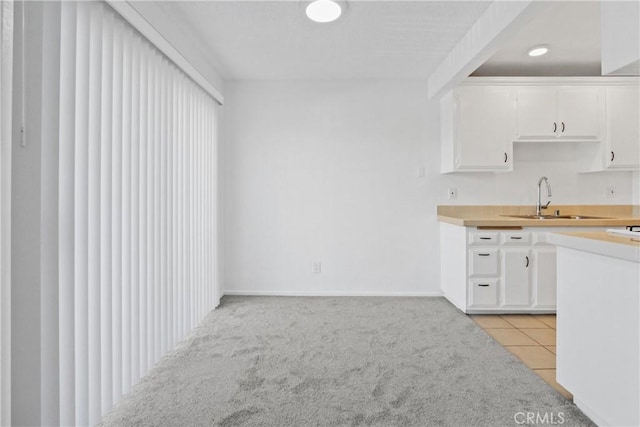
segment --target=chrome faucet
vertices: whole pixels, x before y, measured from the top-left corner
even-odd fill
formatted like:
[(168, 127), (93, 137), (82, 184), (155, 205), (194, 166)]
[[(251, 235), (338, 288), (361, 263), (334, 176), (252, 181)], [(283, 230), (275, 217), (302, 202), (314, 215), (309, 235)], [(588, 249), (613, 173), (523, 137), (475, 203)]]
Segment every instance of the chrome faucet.
[(551, 197), (552, 193), (551, 192), (551, 188), (549, 180), (546, 176), (542, 176), (539, 180), (537, 186), (537, 194), (536, 215), (541, 215), (541, 209), (547, 209), (550, 203), (550, 199), (545, 205), (542, 205), (541, 200), (541, 185), (544, 180), (547, 190), (547, 197)]

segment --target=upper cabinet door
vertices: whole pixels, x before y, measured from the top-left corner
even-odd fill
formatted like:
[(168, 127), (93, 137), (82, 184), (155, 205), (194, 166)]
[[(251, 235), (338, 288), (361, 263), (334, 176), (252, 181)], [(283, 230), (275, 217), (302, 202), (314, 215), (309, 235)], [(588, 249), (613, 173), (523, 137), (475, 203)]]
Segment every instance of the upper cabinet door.
[(557, 137), (578, 140), (597, 140), (601, 139), (600, 130), (600, 112), (602, 103), (599, 98), (600, 89), (596, 87), (575, 87), (571, 88), (564, 88), (558, 89), (557, 103), (558, 113), (557, 119), (558, 123)]
[(607, 148), (605, 155), (607, 168), (616, 168), (635, 169), (640, 167), (640, 91), (638, 86), (627, 86), (625, 87), (613, 87), (607, 88), (606, 98)]
[(511, 155), (514, 136), (512, 90), (508, 87), (468, 87), (459, 89), (456, 96), (455, 143), (455, 163), (456, 170), (483, 170), (490, 171), (509, 170), (512, 163)]
[(566, 139), (582, 141), (601, 140), (600, 132), (602, 119), (602, 103), (599, 97), (600, 89), (596, 87), (545, 87), (534, 86), (518, 88), (517, 101), (517, 140), (545, 140)]
[(557, 91), (555, 88), (541, 87), (526, 87), (517, 89), (517, 138), (521, 140), (531, 140), (552, 139), (556, 139), (559, 126), (557, 119)]

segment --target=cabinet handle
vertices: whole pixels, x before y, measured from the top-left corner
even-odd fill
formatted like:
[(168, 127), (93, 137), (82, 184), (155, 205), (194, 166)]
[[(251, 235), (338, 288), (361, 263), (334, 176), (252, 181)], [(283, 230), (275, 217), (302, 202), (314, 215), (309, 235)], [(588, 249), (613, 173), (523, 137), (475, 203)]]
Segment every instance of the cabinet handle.
[(511, 236), (510, 239), (515, 240), (520, 240), (523, 238), (520, 236)]
[(489, 287), (490, 285), (486, 283), (480, 283), (478, 284), (477, 285), (477, 286), (484, 287)]
[(562, 125), (561, 132), (564, 133), (565, 129), (565, 125), (563, 121), (561, 124)]
[(479, 253), (478, 256), (487, 257), (485, 256), (490, 256), (490, 254), (488, 253)]
[(528, 256), (524, 257), (526, 258), (526, 263), (525, 267), (528, 267), (530, 262), (529, 259), (529, 257)]
[(491, 240), (491, 237), (480, 237), (481, 240)]
[(554, 125), (553, 132), (556, 133), (557, 129), (557, 123), (555, 122), (552, 124)]
[(613, 162), (615, 157), (615, 155), (613, 151), (611, 151), (611, 162)]
[(507, 163), (508, 159), (508, 155), (505, 151), (504, 156), (504, 163)]

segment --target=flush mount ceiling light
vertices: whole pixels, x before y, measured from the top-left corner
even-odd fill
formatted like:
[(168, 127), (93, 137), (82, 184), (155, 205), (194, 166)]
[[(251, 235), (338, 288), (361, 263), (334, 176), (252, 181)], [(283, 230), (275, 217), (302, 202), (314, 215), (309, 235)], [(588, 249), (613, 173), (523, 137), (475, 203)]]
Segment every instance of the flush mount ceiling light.
[(528, 51), (528, 55), (532, 57), (542, 56), (548, 52), (548, 47), (543, 45), (544, 46), (536, 46), (532, 48)]
[(339, 18), (342, 13), (342, 9), (338, 2), (331, 0), (315, 0), (306, 6), (306, 14), (308, 18), (316, 22), (325, 23), (331, 22)]

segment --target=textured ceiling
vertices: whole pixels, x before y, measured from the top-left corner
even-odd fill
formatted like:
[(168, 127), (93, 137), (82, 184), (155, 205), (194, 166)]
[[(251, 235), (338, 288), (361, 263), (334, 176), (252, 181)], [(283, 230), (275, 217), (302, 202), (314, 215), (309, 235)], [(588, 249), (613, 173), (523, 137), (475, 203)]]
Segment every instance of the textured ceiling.
[(440, 63), (480, 16), (491, 5), (490, 1), (350, 1), (343, 16), (337, 21), (327, 24), (314, 23), (305, 17), (303, 1), (217, 1), (157, 2), (158, 6), (175, 19), (176, 25), (183, 25), (203, 43), (203, 51), (211, 54), (210, 62), (214, 64), (225, 79), (296, 79), (427, 78), (432, 70)]
[[(129, 0), (146, 16), (151, 17), (159, 13), (172, 25), (173, 31), (187, 35), (200, 60), (213, 66), (224, 79), (359, 79), (368, 78), (391, 79), (426, 79), (470, 29), (476, 21), (493, 4), (490, 0), (458, 1), (348, 0), (346, 11), (338, 21), (327, 24), (314, 23), (305, 17), (306, 0), (277, 1), (273, 0), (145, 1)], [(473, 74), (487, 76), (600, 75), (600, 1), (546, 1), (542, 13), (521, 27)], [(527, 49), (536, 44), (548, 44), (551, 49), (545, 57), (529, 58)]]

